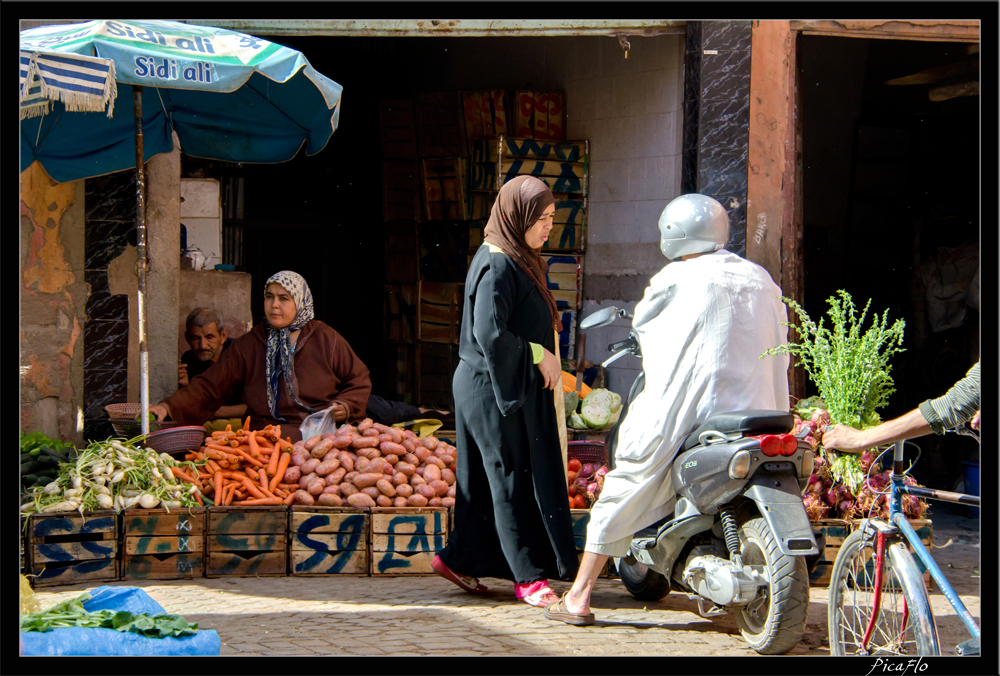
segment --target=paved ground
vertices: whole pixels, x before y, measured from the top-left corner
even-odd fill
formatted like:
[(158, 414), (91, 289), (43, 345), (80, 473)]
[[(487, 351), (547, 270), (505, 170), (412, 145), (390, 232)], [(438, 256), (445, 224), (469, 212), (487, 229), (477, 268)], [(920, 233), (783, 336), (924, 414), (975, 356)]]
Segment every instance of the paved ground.
[[(166, 609), (221, 635), (223, 656), (331, 655), (390, 656), (490, 656), (515, 655), (606, 656), (664, 655), (755, 656), (741, 638), (731, 615), (709, 620), (697, 615), (697, 602), (674, 592), (659, 602), (647, 604), (633, 600), (617, 580), (599, 580), (592, 602), (598, 621), (594, 627), (580, 628), (546, 620), (540, 610), (515, 601), (511, 582), (483, 579), (492, 591), (481, 599), (468, 595), (441, 578), (435, 577), (225, 578), (137, 583), (125, 580), (114, 585), (141, 587)], [(942, 511), (934, 514), (934, 554), (974, 617), (980, 619), (979, 580), (979, 521)], [(790, 655), (829, 656), (826, 635), (827, 589), (812, 588), (808, 625), (802, 642)], [(956, 644), (966, 638), (963, 626), (940, 591), (931, 591), (943, 650), (952, 655)], [(37, 594), (43, 609), (99, 585), (77, 585), (39, 590)], [(558, 594), (568, 588), (567, 583), (552, 583)]]

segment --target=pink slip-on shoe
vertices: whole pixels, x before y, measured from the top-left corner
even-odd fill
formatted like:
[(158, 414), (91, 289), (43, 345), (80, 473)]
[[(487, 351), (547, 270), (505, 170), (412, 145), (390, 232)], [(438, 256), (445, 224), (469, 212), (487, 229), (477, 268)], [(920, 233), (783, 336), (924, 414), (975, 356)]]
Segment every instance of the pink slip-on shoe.
[(432, 569), (438, 574), (452, 582), (467, 592), (475, 594), (486, 592), (488, 590), (486, 586), (479, 583), (477, 578), (460, 575), (453, 571), (436, 555), (431, 564)]
[(544, 607), (559, 600), (549, 586), (546, 578), (532, 583), (525, 584), (515, 583), (515, 594), (518, 599), (524, 601), (530, 605), (537, 607)]

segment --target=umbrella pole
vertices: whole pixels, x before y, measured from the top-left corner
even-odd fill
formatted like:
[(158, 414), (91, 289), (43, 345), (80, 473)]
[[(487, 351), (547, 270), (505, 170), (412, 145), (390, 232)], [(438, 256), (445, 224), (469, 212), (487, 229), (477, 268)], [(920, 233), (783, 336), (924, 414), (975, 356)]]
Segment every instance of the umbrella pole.
[(140, 381), (141, 427), (143, 435), (149, 435), (149, 388), (148, 355), (146, 316), (146, 286), (147, 260), (144, 159), (142, 122), (142, 86), (133, 85), (135, 129), (136, 174), (137, 231), (138, 317), (140, 369)]

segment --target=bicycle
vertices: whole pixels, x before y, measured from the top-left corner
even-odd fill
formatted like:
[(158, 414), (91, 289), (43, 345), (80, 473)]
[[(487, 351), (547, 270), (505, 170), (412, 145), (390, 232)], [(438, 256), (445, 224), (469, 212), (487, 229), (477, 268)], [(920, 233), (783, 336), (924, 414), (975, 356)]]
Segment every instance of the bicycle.
[[(906, 485), (903, 480), (916, 461), (904, 470), (903, 452), (906, 442), (894, 443), (891, 481), (887, 493), (890, 510), (890, 519), (868, 518), (846, 538), (835, 560), (831, 575), (828, 614), (829, 647), (832, 655), (883, 656), (917, 655), (924, 656), (940, 656), (940, 642), (926, 587), (920, 571), (907, 545), (909, 544), (957, 613), (973, 638), (956, 646), (956, 653), (965, 656), (979, 654), (980, 631), (979, 627), (922, 542), (903, 512), (901, 498), (906, 495), (973, 506), (980, 505), (980, 498), (976, 496)], [(979, 435), (963, 426), (954, 432), (979, 439)], [(872, 465), (877, 466), (886, 449)]]

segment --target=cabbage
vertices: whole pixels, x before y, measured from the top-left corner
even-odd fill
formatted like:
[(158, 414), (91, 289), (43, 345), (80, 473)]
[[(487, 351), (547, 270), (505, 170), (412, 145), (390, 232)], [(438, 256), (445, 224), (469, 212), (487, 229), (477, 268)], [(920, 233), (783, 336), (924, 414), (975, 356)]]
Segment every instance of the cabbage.
[(593, 429), (599, 429), (605, 427), (609, 422), (611, 416), (611, 412), (607, 401), (586, 403), (586, 398), (582, 408), (581, 406), (580, 416), (587, 426)]
[(576, 412), (579, 402), (579, 395), (576, 391), (572, 391), (564, 394), (564, 404), (567, 418), (569, 418), (572, 414)]
[(621, 410), (622, 399), (618, 393), (611, 392), (612, 400), (611, 410), (613, 414)]
[(622, 409), (620, 407), (617, 409), (612, 411), (609, 421), (608, 425), (614, 425), (618, 423), (621, 413)]
[(582, 406), (587, 406), (593, 404), (599, 403), (607, 408), (609, 413), (612, 409), (613, 393), (606, 389), (602, 388), (598, 388), (593, 390), (583, 399)]
[(587, 425), (581, 417), (580, 413), (573, 412), (570, 416), (568, 423), (569, 427), (574, 429), (583, 430), (588, 429)]

